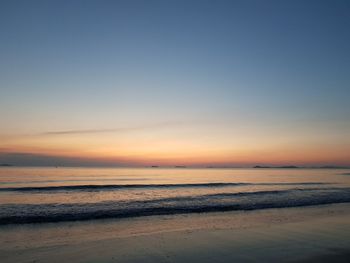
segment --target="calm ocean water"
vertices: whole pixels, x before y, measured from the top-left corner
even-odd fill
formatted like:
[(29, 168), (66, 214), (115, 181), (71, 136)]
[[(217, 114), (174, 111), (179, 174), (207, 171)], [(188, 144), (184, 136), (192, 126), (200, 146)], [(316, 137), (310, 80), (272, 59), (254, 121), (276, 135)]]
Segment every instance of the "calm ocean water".
[(241, 210), (249, 210), (269, 208), (280, 208), (350, 202), (350, 170), (334, 169), (199, 169), (121, 168), (12, 168), (0, 168), (0, 224), (13, 224), (85, 220), (105, 218), (137, 217), (141, 216), (184, 213)]

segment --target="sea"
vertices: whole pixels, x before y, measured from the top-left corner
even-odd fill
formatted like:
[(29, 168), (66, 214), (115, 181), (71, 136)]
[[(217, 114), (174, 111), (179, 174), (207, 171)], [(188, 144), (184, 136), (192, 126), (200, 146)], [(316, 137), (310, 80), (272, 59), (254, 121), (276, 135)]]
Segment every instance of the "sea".
[(1, 167), (0, 172), (0, 225), (40, 223), (118, 218), (127, 218), (157, 215), (164, 215), (234, 211), (242, 211), (262, 209), (314, 206), (329, 204), (350, 202), (350, 169), (312, 169), (242, 168), (224, 168), (220, 169), (212, 168), (200, 169), (194, 168), (113, 168), (13, 167)]

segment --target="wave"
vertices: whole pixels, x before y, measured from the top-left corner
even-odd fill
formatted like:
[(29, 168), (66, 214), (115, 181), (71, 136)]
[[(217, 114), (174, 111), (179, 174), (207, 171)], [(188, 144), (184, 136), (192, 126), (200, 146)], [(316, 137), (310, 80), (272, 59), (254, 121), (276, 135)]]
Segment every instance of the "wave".
[(56, 222), (100, 219), (117, 218), (125, 218), (158, 215), (168, 215), (193, 213), (216, 212), (243, 210), (251, 210), (273, 208), (282, 208), (308, 206), (350, 202), (350, 188), (313, 188), (309, 189), (295, 189), (276, 191), (264, 191), (218, 194), (168, 198), (152, 200), (136, 201), (113, 201), (94, 203), (50, 204), (10, 204), (0, 205), (0, 224), (15, 224)]
[(8, 191), (25, 192), (48, 191), (94, 191), (107, 190), (130, 189), (155, 188), (195, 188), (224, 187), (237, 186), (260, 185), (274, 185), (279, 186), (287, 185), (285, 186), (302, 185), (324, 185), (329, 183), (313, 182), (303, 182), (301, 183), (205, 183), (183, 184), (116, 184), (94, 185), (74, 185), (52, 186), (44, 186), (22, 187), (6, 187), (0, 188), (0, 191)]

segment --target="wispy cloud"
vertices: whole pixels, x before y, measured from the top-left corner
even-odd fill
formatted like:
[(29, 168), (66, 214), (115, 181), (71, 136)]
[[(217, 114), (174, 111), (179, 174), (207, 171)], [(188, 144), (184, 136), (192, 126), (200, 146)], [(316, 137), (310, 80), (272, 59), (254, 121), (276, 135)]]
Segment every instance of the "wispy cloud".
[(158, 123), (146, 125), (134, 126), (128, 127), (124, 127), (105, 129), (87, 129), (67, 130), (49, 131), (37, 134), (38, 135), (46, 135), (48, 136), (53, 135), (51, 136), (58, 135), (66, 135), (83, 134), (87, 134), (108, 133), (114, 133), (123, 132), (134, 131), (150, 129), (167, 128), (165, 127), (177, 126), (185, 123), (181, 122), (164, 122), (162, 123)]
[(132, 128), (119, 128), (115, 129), (95, 129), (77, 130), (69, 130), (51, 131), (45, 132), (38, 134), (41, 135), (61, 135), (80, 134), (88, 134), (103, 133), (120, 132), (124, 131), (133, 130)]

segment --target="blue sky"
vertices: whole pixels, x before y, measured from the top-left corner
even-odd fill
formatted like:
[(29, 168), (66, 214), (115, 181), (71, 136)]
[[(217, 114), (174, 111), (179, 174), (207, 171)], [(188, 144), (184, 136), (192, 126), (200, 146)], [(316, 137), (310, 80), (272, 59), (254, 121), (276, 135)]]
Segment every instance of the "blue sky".
[[(0, 146), (4, 151), (19, 152), (39, 144), (46, 144), (42, 154), (55, 154), (55, 138), (50, 143), (21, 141), (9, 137), (62, 131), (105, 130), (144, 126), (158, 126), (163, 123), (174, 123), (172, 130), (162, 135), (157, 131), (151, 136), (162, 138), (167, 141), (174, 139), (194, 142), (193, 147), (212, 149), (213, 145), (225, 145), (224, 140), (234, 149), (244, 147), (238, 141), (272, 140), (277, 136), (280, 141), (279, 149), (294, 142), (305, 147), (313, 133), (321, 136), (313, 143), (322, 148), (343, 146), (341, 160), (350, 148), (350, 108), (348, 104), (350, 96), (350, 3), (346, 1), (132, 1), (2, 1), (0, 5), (0, 117), (3, 123), (0, 136), (5, 138)], [(147, 134), (130, 135), (127, 140), (139, 139), (146, 143)], [(196, 146), (195, 133), (203, 138)], [(222, 146), (222, 154), (230, 155), (229, 150)], [(123, 155), (116, 142), (118, 157)], [(204, 146), (207, 138), (214, 143)], [(111, 141), (120, 140), (112, 136)], [(230, 131), (241, 130), (238, 134)], [(67, 148), (64, 152), (75, 151)], [(270, 131), (270, 136), (262, 136)], [(231, 159), (226, 155), (225, 162)]]

